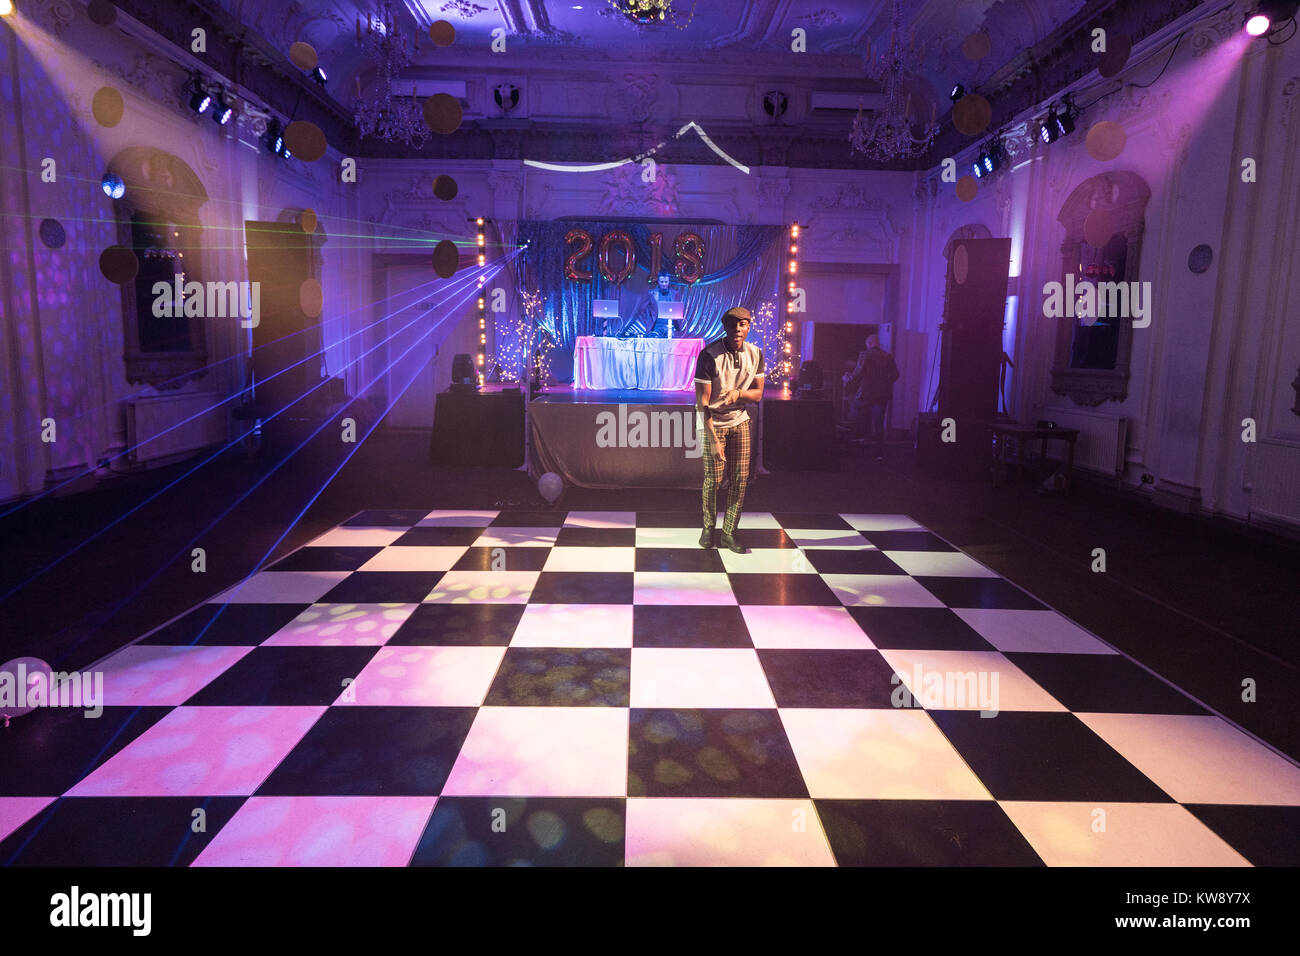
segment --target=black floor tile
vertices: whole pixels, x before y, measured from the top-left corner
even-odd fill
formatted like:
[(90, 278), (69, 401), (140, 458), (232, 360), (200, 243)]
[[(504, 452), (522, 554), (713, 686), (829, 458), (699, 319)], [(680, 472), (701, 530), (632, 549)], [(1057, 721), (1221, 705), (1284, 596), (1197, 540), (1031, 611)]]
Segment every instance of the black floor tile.
[(752, 648), (753, 646), (742, 612), (738, 606), (702, 606), (636, 605), (633, 612), (634, 647), (687, 648)]
[[(245, 797), (184, 797), (100, 797), (64, 798), (52, 804), (0, 844), (0, 865), (59, 867), (144, 867), (189, 866), (243, 804)], [(195, 809), (203, 812), (203, 832), (194, 832)]]
[(810, 565), (819, 573), (848, 574), (906, 574), (904, 570), (880, 551), (872, 549), (858, 550), (805, 548), (804, 553)]
[(636, 524), (638, 528), (703, 528), (703, 513), (701, 508), (693, 511), (684, 512), (668, 511), (636, 511)]
[(354, 679), (378, 651), (378, 647), (256, 647), (185, 702), (187, 706), (299, 706), (328, 705), (340, 697), (348, 679)]
[[(795, 548), (798, 547), (785, 531), (781, 529), (759, 528), (737, 528), (733, 536), (738, 543), (752, 549)], [(720, 536), (721, 530), (721, 522), (716, 528)]]
[(1190, 698), (1122, 656), (1105, 654), (1055, 654), (1014, 652), (1004, 655), (1060, 702), (1075, 713), (1106, 713), (1204, 715), (1210, 713)]
[(629, 701), (631, 660), (629, 649), (511, 647), (507, 651), (484, 701), (485, 706), (601, 706), (628, 707)]
[(841, 606), (841, 602), (819, 575), (810, 573), (779, 574), (771, 573), (729, 573), (728, 578), (739, 605), (790, 605)]
[(474, 718), (477, 708), (341, 706), (328, 709), (257, 791), (258, 796), (420, 796), (440, 794)]
[(205, 604), (139, 642), (143, 644), (175, 646), (200, 645), (257, 646), (290, 623), (312, 605), (306, 604), (264, 604), (238, 603), (234, 604)]
[(950, 607), (961, 608), (989, 608), (1043, 610), (1047, 607), (1004, 579), (933, 576), (915, 576), (915, 580)]
[(717, 549), (693, 548), (640, 548), (635, 553), (635, 567), (636, 571), (659, 572), (707, 572), (720, 573), (726, 571)]
[(343, 522), (342, 527), (409, 527), (424, 519), (429, 514), (429, 510), (366, 510)]
[(758, 797), (807, 798), (808, 792), (776, 709), (633, 709), (630, 718), (628, 797), (708, 797), (719, 798)]
[(772, 517), (785, 529), (853, 530), (851, 525), (843, 519), (840, 515), (832, 513), (804, 513), (774, 512)]
[(995, 647), (956, 614), (947, 608), (874, 607), (849, 607), (848, 611), (876, 647), (884, 649), (953, 650), (995, 651)]
[(1217, 834), (1255, 866), (1284, 867), (1300, 867), (1300, 807), (1286, 806), (1224, 805), (1184, 804), (1185, 808)]
[(1033, 801), (1168, 802), (1172, 799), (1070, 713), (1001, 712), (995, 717), (983, 718), (978, 711), (929, 711), (929, 714), (995, 799)]
[(381, 547), (304, 547), (265, 569), (269, 571), (353, 571), (360, 567), (381, 551)]
[(862, 531), (863, 536), (880, 550), (950, 552), (958, 550), (933, 533), (926, 531)]
[(636, 528), (602, 528), (562, 527), (554, 545), (558, 547), (622, 547), (631, 548), (636, 546)]
[(859, 708), (882, 709), (891, 707), (891, 694), (898, 684), (891, 682), (894, 670), (877, 651), (840, 649), (759, 649), (757, 653), (778, 706), (785, 708)]
[(8, 728), (0, 728), (0, 769), (0, 796), (59, 796), (123, 749), (165, 716), (172, 707), (104, 707), (99, 717), (87, 717), (84, 709), (41, 707), (26, 714), (13, 717)]
[(819, 799), (814, 802), (839, 866), (1043, 866), (1041, 860), (996, 802), (973, 800), (871, 800)]
[(525, 609), (524, 604), (421, 604), (388, 641), (387, 645), (441, 645), (504, 646), (510, 643)]
[(540, 571), (545, 564), (550, 552), (550, 548), (540, 547), (472, 547), (453, 565), (452, 570), (461, 571)]
[(454, 526), (433, 526), (431, 527), (414, 527), (395, 540), (392, 546), (464, 546), (473, 545), (485, 532), (485, 528)]
[(563, 525), (567, 515), (567, 511), (557, 511), (551, 512), (518, 510), (516, 511), (501, 511), (490, 525), (496, 527), (540, 527), (559, 528)]
[(438, 803), (413, 855), (412, 866), (623, 866), (626, 802), (620, 799), (583, 798), (442, 797)]
[(542, 571), (530, 594), (529, 604), (632, 604), (634, 595), (634, 576), (632, 572), (570, 572), (564, 571), (548, 572)]
[(420, 603), (429, 595), (445, 572), (437, 571), (375, 571), (352, 573), (323, 596), (318, 603), (336, 604)]

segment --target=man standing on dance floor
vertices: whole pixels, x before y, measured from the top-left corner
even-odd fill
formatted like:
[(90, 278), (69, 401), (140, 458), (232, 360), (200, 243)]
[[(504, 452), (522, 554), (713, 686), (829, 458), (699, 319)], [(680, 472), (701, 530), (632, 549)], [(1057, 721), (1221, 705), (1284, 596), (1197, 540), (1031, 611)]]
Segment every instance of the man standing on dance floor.
[(699, 355), (695, 375), (697, 421), (704, 450), (703, 507), (703, 529), (700, 540), (701, 547), (712, 548), (717, 506), (717, 490), (730, 463), (730, 481), (720, 546), (743, 555), (750, 550), (736, 542), (734, 534), (741, 513), (751, 465), (751, 424), (745, 405), (761, 401), (765, 374), (762, 350), (745, 341), (752, 323), (752, 313), (743, 307), (729, 309), (722, 318), (724, 337), (706, 346)]

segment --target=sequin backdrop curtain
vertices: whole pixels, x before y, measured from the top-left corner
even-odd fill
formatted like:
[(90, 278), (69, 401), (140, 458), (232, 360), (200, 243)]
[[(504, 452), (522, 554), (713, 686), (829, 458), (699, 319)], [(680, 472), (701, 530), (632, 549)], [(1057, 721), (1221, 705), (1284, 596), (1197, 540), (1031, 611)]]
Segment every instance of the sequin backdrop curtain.
[[(690, 287), (674, 280), (671, 291), (684, 302), (685, 329), (679, 334), (711, 340), (722, 335), (721, 316), (729, 308), (740, 304), (756, 312), (763, 301), (779, 302), (784, 230), (783, 226), (658, 224), (602, 221), (519, 221), (515, 242), (528, 243), (519, 261), (520, 294), (533, 291), (541, 296), (541, 310), (538, 333), (555, 341), (560, 381), (571, 381), (571, 350), (578, 335), (643, 334), (655, 316), (655, 300), (649, 295), (656, 282), (648, 273), (651, 256), (650, 233), (663, 233), (661, 271), (671, 271), (673, 240), (680, 232), (693, 231), (705, 241), (705, 275)], [(600, 238), (619, 228), (631, 235), (636, 249), (637, 269), (621, 284), (612, 283), (601, 275), (596, 262)], [(593, 238), (594, 249), (580, 264), (594, 273), (589, 283), (564, 279), (564, 262), (568, 251), (563, 238), (570, 229), (585, 229)], [(592, 316), (592, 299), (618, 299), (620, 320), (608, 328)], [(752, 339), (767, 355), (776, 355), (777, 341), (765, 342), (761, 333)]]

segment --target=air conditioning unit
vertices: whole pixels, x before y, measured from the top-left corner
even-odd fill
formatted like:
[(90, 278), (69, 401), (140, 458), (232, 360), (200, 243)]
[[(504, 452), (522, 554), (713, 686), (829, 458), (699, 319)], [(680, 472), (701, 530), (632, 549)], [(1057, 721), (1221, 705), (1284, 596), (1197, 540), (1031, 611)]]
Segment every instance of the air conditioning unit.
[(810, 115), (827, 115), (855, 113), (860, 109), (874, 111), (884, 108), (886, 104), (886, 97), (879, 93), (824, 91), (813, 90), (810, 95)]
[(467, 100), (467, 81), (445, 80), (425, 80), (418, 79), (411, 81), (394, 81), (394, 95), (409, 95), (409, 90), (413, 87), (417, 96), (422, 99), (438, 93), (445, 93), (453, 96), (463, 103)]

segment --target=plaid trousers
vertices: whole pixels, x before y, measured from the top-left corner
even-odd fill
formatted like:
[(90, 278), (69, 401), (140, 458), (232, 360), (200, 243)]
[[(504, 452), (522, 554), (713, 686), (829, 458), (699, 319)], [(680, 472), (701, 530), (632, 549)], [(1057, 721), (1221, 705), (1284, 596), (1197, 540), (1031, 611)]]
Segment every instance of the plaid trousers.
[(724, 534), (733, 534), (740, 516), (748, 481), (751, 462), (751, 421), (746, 420), (729, 428), (715, 428), (716, 432), (725, 449), (726, 461), (719, 459), (706, 430), (702, 433), (704, 476), (702, 501), (703, 509), (703, 529), (712, 529), (715, 525), (717, 509), (717, 490), (730, 466), (730, 479), (723, 528)]

